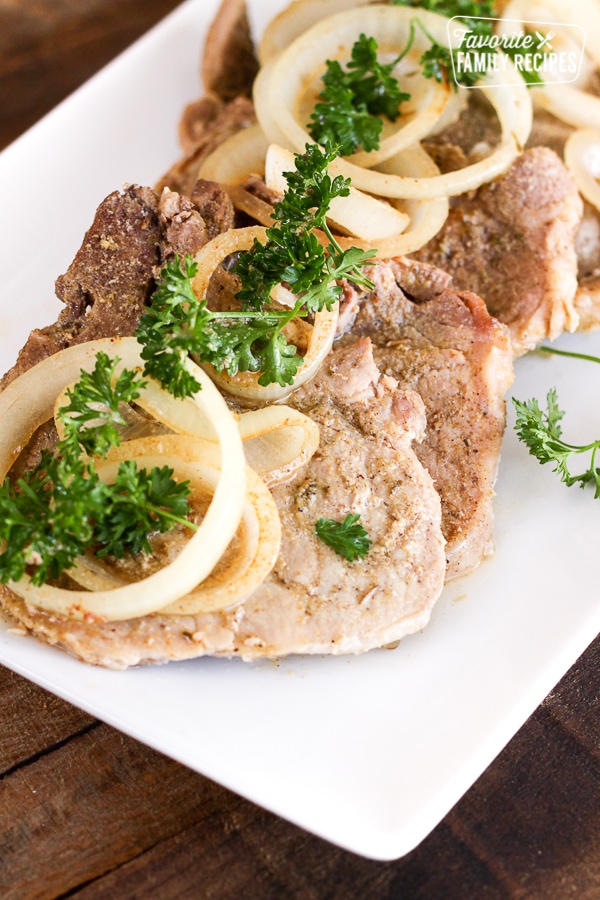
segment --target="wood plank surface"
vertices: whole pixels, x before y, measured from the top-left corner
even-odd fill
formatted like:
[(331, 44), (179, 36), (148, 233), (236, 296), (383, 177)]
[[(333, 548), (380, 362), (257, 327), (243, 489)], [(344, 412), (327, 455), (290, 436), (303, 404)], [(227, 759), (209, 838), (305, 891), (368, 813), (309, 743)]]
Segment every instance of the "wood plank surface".
[[(362, 898), (422, 900), (468, 900), (513, 898), (598, 900), (600, 896), (600, 642), (598, 638), (461, 802), (416, 850), (394, 863), (373, 862), (335, 848), (94, 719), (7, 670), (0, 668), (0, 900), (77, 897), (82, 900), (236, 898)], [(177, 4), (172, 0), (0, 0), (0, 145), (5, 145)]]

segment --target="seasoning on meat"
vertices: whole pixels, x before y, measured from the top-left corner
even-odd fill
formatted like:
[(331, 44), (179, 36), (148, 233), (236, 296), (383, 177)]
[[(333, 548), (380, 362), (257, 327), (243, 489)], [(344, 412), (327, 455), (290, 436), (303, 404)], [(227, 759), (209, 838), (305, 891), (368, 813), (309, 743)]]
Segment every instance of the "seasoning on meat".
[(515, 356), (533, 348), (545, 338), (554, 339), (564, 330), (573, 331), (579, 321), (573, 302), (577, 288), (577, 260), (573, 242), (582, 216), (582, 202), (576, 187), (564, 165), (552, 150), (538, 147), (522, 153), (504, 176), (478, 189), (474, 195), (462, 195), (454, 200), (448, 219), (438, 235), (416, 254), (416, 258), (438, 266), (451, 274), (456, 289), (473, 291), (483, 298), (490, 312), (509, 327)]
[(381, 372), (397, 379), (401, 387), (417, 390), (425, 405), (428, 423), (423, 440), (414, 450), (431, 475), (442, 502), (442, 529), (447, 542), (447, 579), (470, 572), (492, 550), (493, 494), (505, 421), (504, 396), (513, 379), (511, 346), (507, 329), (488, 313), (482, 300), (473, 293), (452, 291), (448, 275), (424, 263), (403, 259), (380, 262), (366, 271), (376, 288), (359, 298), (357, 314), (346, 342), (356, 335), (369, 336), (375, 346), (374, 357)]
[[(194, 616), (153, 615), (123, 622), (77, 622), (30, 608), (4, 586), (0, 592), (3, 607), (39, 637), (88, 662), (119, 669), (145, 662), (163, 662), (206, 655), (239, 656), (247, 660), (297, 653), (316, 654), (357, 653), (388, 644), (425, 626), (443, 586), (445, 570), (444, 542), (440, 526), (440, 501), (431, 479), (411, 448), (413, 440), (420, 440), (426, 422), (422, 401), (413, 391), (398, 390), (393, 379), (381, 375), (374, 362), (370, 340), (363, 339), (332, 353), (316, 377), (293, 394), (293, 405), (312, 417), (321, 430), (321, 444), (311, 461), (288, 482), (272, 488), (282, 522), (283, 538), (280, 556), (271, 575), (239, 608)], [(350, 511), (359, 513), (373, 543), (365, 560), (349, 564), (317, 538), (313, 529), (318, 518), (340, 518)], [(137, 577), (137, 562), (130, 564), (132, 578)]]

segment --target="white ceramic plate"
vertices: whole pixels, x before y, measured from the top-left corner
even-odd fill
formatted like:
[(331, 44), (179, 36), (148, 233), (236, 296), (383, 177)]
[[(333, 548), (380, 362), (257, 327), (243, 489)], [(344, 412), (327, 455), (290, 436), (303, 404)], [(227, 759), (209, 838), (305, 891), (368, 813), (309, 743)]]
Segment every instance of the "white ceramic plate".
[[(86, 666), (35, 640), (16, 636), (0, 622), (0, 662), (94, 715), (314, 833), (364, 856), (395, 859), (415, 847), (468, 789), (600, 630), (600, 591), (598, 587), (599, 505), (590, 492), (567, 488), (529, 456), (509, 426), (504, 447), (496, 503), (496, 553), (476, 573), (447, 587), (428, 628), (393, 651), (376, 651), (357, 658), (299, 658), (256, 664), (208, 659), (117, 673)], [(68, 267), (102, 197), (126, 182), (153, 183), (178, 156), (176, 125), (182, 106), (199, 94), (198, 65), (203, 33), (218, 0), (190, 0), (0, 155), (2, 215), (0, 226), (0, 370), (8, 369), (31, 328), (53, 321), (59, 308), (52, 281)], [(519, 398), (542, 397), (555, 384), (568, 414), (564, 425), (575, 440), (600, 435), (600, 366), (555, 358), (531, 357), (518, 362), (515, 392)], [(600, 335), (565, 337), (560, 345), (600, 355)], [(251, 11), (259, 28), (283, 0), (255, 0)]]

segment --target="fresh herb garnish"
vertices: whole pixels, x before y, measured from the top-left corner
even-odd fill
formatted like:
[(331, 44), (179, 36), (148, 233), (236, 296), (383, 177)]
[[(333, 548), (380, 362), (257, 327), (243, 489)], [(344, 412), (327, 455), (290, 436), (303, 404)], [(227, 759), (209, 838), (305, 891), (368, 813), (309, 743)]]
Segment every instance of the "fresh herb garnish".
[[(349, 194), (349, 180), (339, 176), (331, 178), (327, 167), (337, 154), (335, 150), (323, 150), (315, 145), (307, 145), (305, 154), (296, 156), (296, 171), (283, 173), (289, 186), (282, 200), (275, 205), (273, 216), (278, 224), (266, 230), (267, 241), (264, 245), (255, 240), (252, 250), (241, 252), (234, 270), (242, 284), (237, 296), (243, 307), (238, 311), (213, 311), (208, 309), (206, 301), (195, 298), (191, 283), (198, 269), (191, 257), (171, 260), (162, 272), (160, 285), (140, 323), (136, 338), (143, 345), (144, 373), (155, 377), (176, 396), (185, 397), (200, 388), (186, 368), (185, 361), (189, 353), (234, 377), (240, 370), (260, 374), (258, 384), (291, 385), (302, 362), (294, 344), (289, 344), (283, 330), (292, 319), (331, 308), (341, 295), (341, 288), (336, 282), (344, 278), (369, 289), (373, 285), (359, 270), (375, 253), (354, 248), (343, 251), (328, 227), (326, 216), (332, 199)], [(292, 309), (274, 308), (271, 302), (271, 291), (279, 283), (285, 283), (298, 297)], [(319, 227), (330, 241), (325, 249), (312, 231)]]
[(326, 60), (326, 73), (322, 77), (324, 87), (319, 95), (320, 101), (315, 105), (308, 128), (310, 134), (319, 143), (325, 146), (339, 145), (341, 155), (349, 155), (361, 146), (367, 152), (379, 148), (383, 124), (379, 116), (384, 115), (392, 122), (398, 118), (400, 104), (410, 98), (410, 94), (402, 91), (397, 80), (391, 73), (407, 52), (409, 47), (393, 61), (385, 64), (379, 61), (377, 54), (378, 46), (376, 39), (363, 33), (352, 47), (350, 60), (345, 70), (337, 60)]
[(343, 522), (322, 518), (318, 520), (315, 526), (315, 534), (336, 552), (350, 562), (357, 558), (364, 558), (368, 553), (372, 542), (363, 526), (359, 524), (360, 514), (348, 514)]
[(86, 458), (85, 453), (105, 456), (110, 448), (120, 443), (119, 427), (125, 423), (118, 406), (137, 398), (143, 383), (135, 372), (124, 370), (114, 379), (117, 362), (101, 352), (91, 373), (82, 372), (80, 379), (68, 392), (69, 403), (57, 412), (65, 426), (65, 438), (57, 442), (54, 452), (44, 451), (38, 464), (13, 485), (7, 477), (0, 486), (0, 541), (6, 544), (0, 556), (0, 582), (18, 581), (29, 566), (35, 567), (31, 581), (38, 586), (66, 571), (87, 548), (94, 547), (99, 557), (110, 553), (118, 557), (151, 549), (147, 536), (153, 531), (165, 532), (178, 523), (195, 528), (187, 519), (189, 482), (176, 482), (169, 467), (138, 470), (134, 461), (121, 462), (114, 483), (106, 484), (99, 478), (92, 461)]
[[(556, 388), (551, 388), (546, 395), (546, 408), (542, 410), (536, 398), (524, 402), (513, 398), (513, 404), (517, 413), (516, 429), (519, 439), (525, 443), (531, 453), (541, 464), (554, 463), (553, 469), (568, 486), (579, 484), (582, 488), (589, 484), (595, 485), (594, 498), (600, 499), (600, 467), (596, 465), (597, 454), (600, 450), (600, 439), (582, 445), (569, 443), (563, 440), (561, 422), (565, 413), (559, 406)], [(587, 470), (579, 474), (572, 474), (570, 467), (573, 458), (586, 453), (591, 454)], [(542, 346), (542, 351), (559, 355), (592, 361), (600, 363), (600, 358), (582, 354)]]
[(190, 491), (188, 482), (178, 482), (173, 479), (173, 469), (167, 466), (155, 466), (150, 470), (138, 469), (135, 461), (129, 460), (120, 464), (114, 484), (108, 486), (107, 503), (102, 515), (95, 521), (94, 540), (100, 546), (96, 554), (100, 557), (111, 554), (120, 559), (125, 553), (136, 554), (142, 551), (153, 552), (147, 536), (153, 531), (165, 532), (178, 523), (195, 528), (186, 517), (189, 512), (188, 498)]
[(126, 369), (122, 370), (117, 379), (114, 378), (116, 367), (119, 361), (118, 357), (111, 360), (106, 353), (101, 351), (97, 354), (94, 368), (92, 372), (81, 371), (79, 381), (65, 392), (70, 402), (59, 409), (58, 416), (65, 426), (65, 441), (73, 441), (91, 455), (106, 456), (110, 447), (120, 444), (120, 435), (119, 428), (127, 424), (120, 410), (121, 404), (127, 404), (138, 398), (145, 383), (137, 373)]

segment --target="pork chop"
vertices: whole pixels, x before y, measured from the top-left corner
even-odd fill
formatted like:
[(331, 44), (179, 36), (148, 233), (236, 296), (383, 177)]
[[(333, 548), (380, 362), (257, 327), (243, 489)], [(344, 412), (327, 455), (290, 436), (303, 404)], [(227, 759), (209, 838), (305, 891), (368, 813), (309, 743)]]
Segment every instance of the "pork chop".
[[(500, 141), (500, 131), (498, 121), (492, 105), (476, 91), (470, 94), (468, 105), (456, 120), (439, 133), (425, 142), (426, 147), (442, 171), (451, 171), (478, 160), (489, 153)], [(575, 235), (575, 251), (577, 259), (577, 275), (578, 283), (573, 304), (578, 321), (577, 330), (584, 331), (594, 330), (600, 327), (600, 213), (584, 199), (582, 218)], [(563, 160), (565, 142), (574, 129), (544, 110), (535, 107), (532, 127), (526, 148), (548, 147)], [(524, 267), (520, 274), (522, 283), (527, 291), (532, 270)], [(502, 290), (501, 273), (498, 273), (498, 291)]]
[[(427, 624), (433, 606), (443, 587), (445, 568), (444, 543), (440, 526), (440, 501), (431, 478), (411, 449), (412, 441), (421, 438), (425, 424), (424, 404), (416, 393), (398, 389), (393, 379), (379, 374), (368, 338), (331, 353), (314, 380), (294, 393), (292, 403), (319, 424), (321, 439), (316, 455), (289, 482), (272, 488), (282, 522), (282, 550), (272, 573), (258, 590), (234, 610), (191, 616), (152, 615), (129, 621), (103, 624), (72, 621), (30, 608), (6, 587), (0, 590), (1, 605), (36, 636), (88, 662), (118, 669), (137, 664), (210, 655), (254, 659), (292, 654), (337, 654), (362, 652), (391, 643)], [(315, 522), (321, 517), (341, 520), (350, 512), (359, 513), (373, 543), (366, 559), (347, 562), (315, 536)]]
[(355, 320), (350, 326), (352, 336), (369, 336), (375, 345), (374, 358), (381, 372), (397, 379), (401, 387), (416, 390), (425, 402), (427, 426), (423, 441), (414, 450), (431, 475), (442, 502), (442, 529), (446, 539), (447, 579), (465, 574), (477, 566), (484, 555), (492, 552), (493, 492), (505, 422), (504, 396), (513, 379), (511, 346), (507, 328), (489, 315), (482, 300), (472, 293), (453, 291), (449, 274), (425, 264), (406, 259), (383, 261), (366, 271), (376, 286), (373, 292), (362, 294), (355, 305)]
[(508, 326), (515, 355), (520, 355), (533, 348), (545, 338), (554, 339), (564, 330), (573, 331), (579, 320), (573, 304), (577, 287), (577, 261), (574, 242), (582, 214), (582, 202), (575, 184), (558, 156), (548, 148), (537, 147), (520, 154), (505, 175), (469, 194), (455, 198), (447, 220), (440, 232), (423, 248), (415, 254), (415, 258), (438, 266), (451, 274), (456, 289), (473, 291), (484, 299), (490, 313)]

